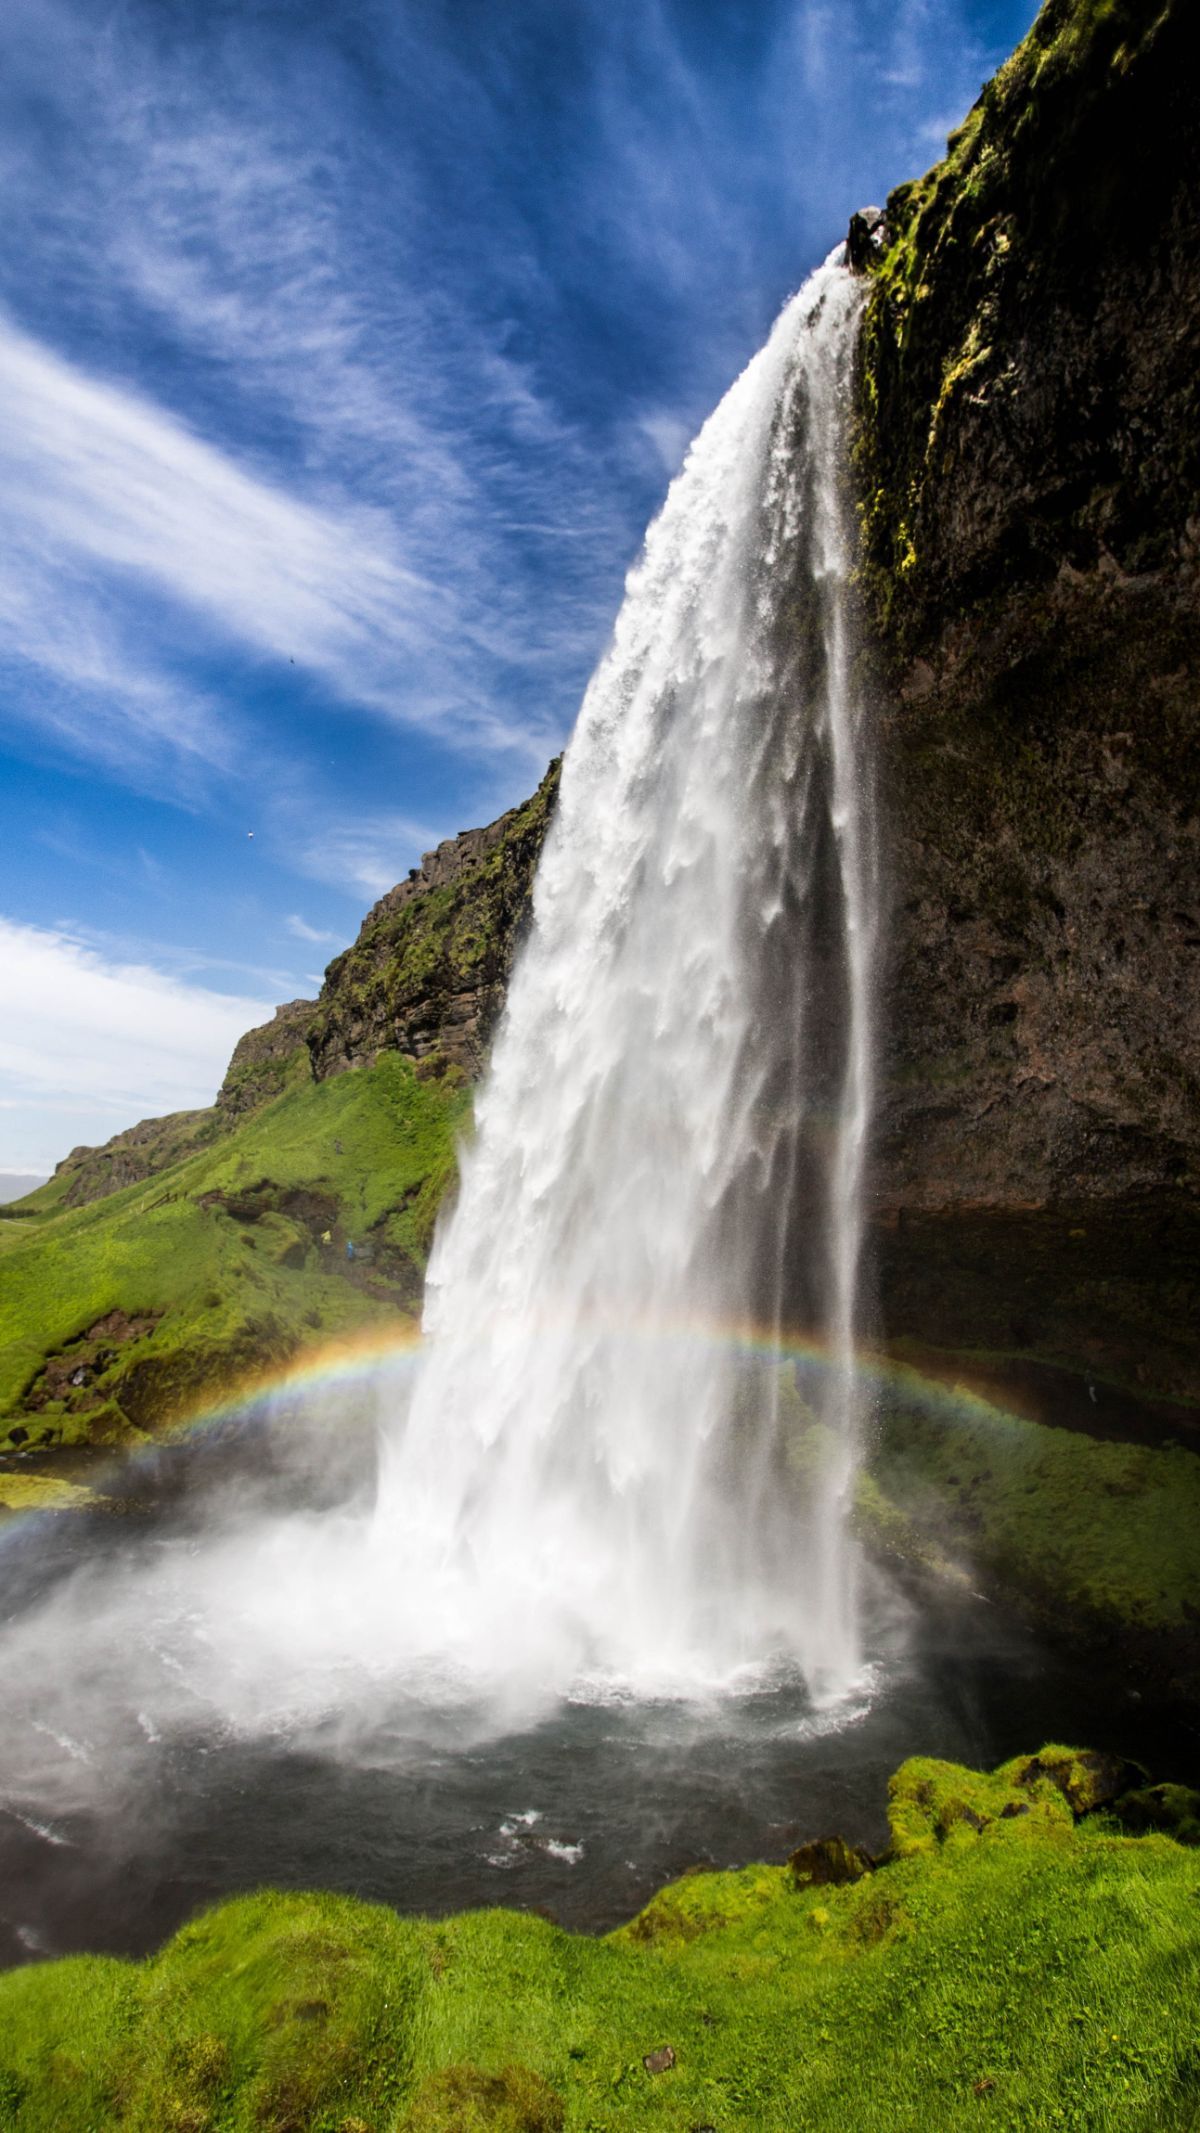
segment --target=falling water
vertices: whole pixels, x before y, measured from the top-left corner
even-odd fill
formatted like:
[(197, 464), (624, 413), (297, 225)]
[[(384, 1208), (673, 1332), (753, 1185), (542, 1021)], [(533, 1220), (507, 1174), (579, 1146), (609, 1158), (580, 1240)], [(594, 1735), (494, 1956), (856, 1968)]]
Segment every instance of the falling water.
[[(0, 1867), (20, 1951), (94, 1943), (127, 1877), (136, 1945), (160, 1931), (120, 1862), (142, 1860), (143, 1888), (223, 1890), (271, 1852), (283, 1816), (288, 1879), (302, 1841), (320, 1879), (422, 1902), (431, 1882), (475, 1901), (520, 1862), (569, 1876), (587, 1851), (614, 1862), (603, 1902), (632, 1901), (631, 1858), (646, 1887), (680, 1861), (662, 1834), (665, 1772), (692, 1769), (696, 1737), (727, 1771), (753, 1764), (759, 1816), (780, 1726), (790, 1796), (799, 1742), (867, 1712), (877, 1675), (861, 1665), (848, 1508), (862, 1419), (856, 1367), (865, 1146), (870, 1113), (877, 892), (868, 735), (854, 686), (843, 424), (861, 292), (832, 260), (802, 290), (698, 438), (650, 534), (564, 763), (561, 792), (455, 1208), (440, 1230), (430, 1273), (427, 1343), (415, 1373), (393, 1374), (376, 1502), (281, 1508), (239, 1468), (229, 1497), (203, 1497), (203, 1525), (109, 1541), (46, 1577), (41, 1543), (0, 1637)], [(743, 1835), (714, 1835), (715, 1856), (751, 1846), (741, 1792), (686, 1780), (689, 1830), (731, 1801)], [(378, 1800), (386, 1836), (362, 1850), (347, 1799)], [(209, 1867), (192, 1883), (196, 1828), (211, 1832)], [(179, 1884), (161, 1866), (175, 1845), (189, 1864)]]
[[(858, 1665), (854, 1564), (846, 1517), (860, 1423), (855, 1351), (864, 1153), (871, 1097), (875, 860), (865, 732), (854, 686), (849, 614), (844, 418), (860, 290), (836, 257), (812, 276), (699, 435), (650, 533), (564, 761), (560, 800), (537, 877), (531, 930), (515, 971), (455, 1209), (440, 1231), (430, 1269), (426, 1323), (430, 1344), (407, 1417), (389, 1431), (373, 1544), (389, 1553), (415, 1609), (397, 1632), (413, 1656), (504, 1672), (522, 1661), (558, 1684), (616, 1681), (658, 1692), (726, 1680), (748, 1666), (798, 1662), (816, 1694), (837, 1694)], [(777, 1350), (800, 1330), (822, 1346), (825, 1366), (800, 1395)], [(755, 1329), (741, 1344), (706, 1337), (715, 1329)]]

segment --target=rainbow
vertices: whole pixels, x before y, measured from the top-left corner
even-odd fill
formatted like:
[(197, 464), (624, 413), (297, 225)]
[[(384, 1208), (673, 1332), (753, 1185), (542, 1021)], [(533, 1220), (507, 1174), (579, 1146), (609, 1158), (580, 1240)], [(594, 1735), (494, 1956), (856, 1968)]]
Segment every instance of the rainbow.
[[(301, 1350), (285, 1363), (249, 1373), (208, 1402), (199, 1405), (167, 1434), (89, 1468), (87, 1483), (99, 1493), (120, 1485), (120, 1478), (163, 1448), (231, 1425), (264, 1423), (287, 1403), (386, 1385), (400, 1387), (415, 1368), (425, 1345), (420, 1330), (408, 1323), (362, 1328), (355, 1334)], [(833, 1367), (828, 1344), (797, 1334), (782, 1335), (754, 1323), (726, 1324), (693, 1320), (608, 1322), (597, 1319), (583, 1329), (589, 1335), (677, 1347), (694, 1352), (697, 1346), (736, 1356), (821, 1371)], [(888, 1394), (931, 1413), (986, 1422), (994, 1428), (1021, 1423), (1018, 1415), (977, 1390), (949, 1365), (943, 1373), (927, 1371), (875, 1349), (863, 1348), (856, 1354), (856, 1367), (870, 1399)], [(0, 1543), (18, 1527), (45, 1513), (38, 1505), (4, 1516)], [(554, 1318), (548, 1313), (544, 1331), (554, 1332)]]

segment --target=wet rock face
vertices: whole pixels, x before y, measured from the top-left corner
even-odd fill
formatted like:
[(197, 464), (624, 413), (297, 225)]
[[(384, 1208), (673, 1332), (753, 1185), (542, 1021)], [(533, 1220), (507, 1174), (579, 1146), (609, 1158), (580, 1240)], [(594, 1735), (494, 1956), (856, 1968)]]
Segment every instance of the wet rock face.
[[(954, 1223), (998, 1216), (990, 1301), (1011, 1291), (1014, 1323), (1030, 1304), (1026, 1267), (1007, 1250), (1013, 1217), (1069, 1211), (1081, 1234), (1128, 1211), (1144, 1283), (1170, 1283), (1163, 1333), (1200, 1322), (1194, 1268), (1200, 1235), (1200, 223), (1194, 171), (1200, 146), (1200, 98), (1186, 50), (1188, 6), (1122, 0), (1102, 14), (1076, 0), (1051, 0), (1022, 49), (985, 93), (937, 171), (892, 196), (864, 332), (856, 451), (864, 515), (866, 604), (875, 642), (892, 908), (877, 1187), (887, 1231), (915, 1215), (952, 1258)], [(1155, 1381), (1153, 1311), (1141, 1308), (1141, 1332), (1121, 1340), (1162, 1392), (1200, 1397), (1200, 1342), (1192, 1332), (1196, 1369)], [(896, 1319), (898, 1249), (884, 1243), (884, 1320)], [(930, 1264), (922, 1335), (937, 1338), (936, 1269)], [(1069, 1357), (1083, 1338), (1084, 1313), (1057, 1351)], [(906, 1315), (919, 1275), (908, 1238)]]
[(947, 625), (921, 669), (919, 698), (909, 677), (884, 716), (885, 777), (892, 825), (893, 955), (886, 1018), (889, 1040), (881, 1135), (885, 1199), (924, 1208), (967, 1199), (996, 1205), (1189, 1189), (1200, 1181), (1200, 784), (1195, 743), (1200, 725), (1200, 582), (1191, 568), (1131, 589), (1099, 573), (1006, 598), (1002, 616)]
[(875, 206), (869, 206), (851, 215), (846, 242), (846, 263), (855, 273), (863, 273), (873, 265), (884, 247), (886, 239), (886, 219), (882, 210)]

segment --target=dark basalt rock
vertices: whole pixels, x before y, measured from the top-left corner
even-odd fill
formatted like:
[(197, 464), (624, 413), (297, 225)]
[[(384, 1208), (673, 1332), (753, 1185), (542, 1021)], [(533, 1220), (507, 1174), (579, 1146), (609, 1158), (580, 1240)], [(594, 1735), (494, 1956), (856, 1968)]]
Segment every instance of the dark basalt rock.
[(846, 263), (855, 273), (864, 273), (874, 264), (886, 241), (886, 220), (883, 210), (871, 205), (851, 215), (846, 242)]
[(864, 532), (863, 587), (873, 646), (892, 909), (876, 1176), (885, 1330), (938, 1345), (1039, 1357), (1200, 1408), (1200, 596), (1200, 106), (1188, 0), (1048, 1), (1024, 45), (986, 90), (935, 170), (890, 196), (883, 253), (856, 242), (872, 283), (862, 339), (855, 453)]
[(850, 1884), (873, 1870), (874, 1862), (865, 1850), (852, 1846), (842, 1836), (835, 1835), (805, 1843), (791, 1854), (787, 1863), (796, 1887)]
[(1049, 1780), (1064, 1796), (1077, 1819), (1114, 1802), (1132, 1789), (1144, 1785), (1148, 1774), (1144, 1768), (1115, 1754), (1090, 1749), (1058, 1757), (1044, 1753), (1033, 1758), (1018, 1775), (1018, 1783), (1030, 1785), (1040, 1778)]

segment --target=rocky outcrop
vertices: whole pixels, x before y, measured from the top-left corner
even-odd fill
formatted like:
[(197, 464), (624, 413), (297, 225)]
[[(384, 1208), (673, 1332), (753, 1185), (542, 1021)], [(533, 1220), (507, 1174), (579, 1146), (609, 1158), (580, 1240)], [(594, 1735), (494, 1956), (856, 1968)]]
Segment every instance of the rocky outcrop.
[(553, 808), (560, 765), (554, 762), (531, 800), (488, 825), (444, 841), (369, 911), (354, 945), (330, 964), (319, 1001), (295, 1000), (279, 1007), (270, 1022), (248, 1032), (238, 1041), (214, 1106), (141, 1122), (98, 1148), (78, 1147), (56, 1168), (68, 1181), (62, 1204), (72, 1208), (158, 1175), (186, 1155), (230, 1133), (242, 1117), (279, 1097), (295, 1075), (318, 1080), (373, 1062), (384, 1052), (398, 1051), (432, 1073), (474, 1078), (484, 1061), (530, 904), (537, 860)]
[(314, 1000), (297, 1000), (278, 1006), (270, 1023), (248, 1031), (237, 1043), (216, 1100), (219, 1110), (233, 1118), (281, 1095), (290, 1073), (305, 1055), (306, 1040), (317, 1007)]
[(554, 762), (531, 800), (488, 826), (446, 841), (371, 909), (353, 946), (331, 964), (307, 1040), (317, 1080), (374, 1060), (383, 1051), (396, 1050), (421, 1063), (428, 1072), (454, 1071), (474, 1077), (482, 1064), (503, 1000), (512, 960), (528, 914), (535, 870), (557, 792), (559, 764)]
[(888, 200), (886, 249), (861, 256), (874, 281), (865, 324), (857, 419), (867, 611), (874, 630), (894, 909), (878, 1173), (885, 1323), (919, 1339), (1052, 1357), (1195, 1400), (1200, 1390), (1200, 747), (1200, 223), (1194, 181), (1200, 121), (1186, 0), (1049, 0), (1025, 44), (989, 86), (936, 170)]
[(305, 1037), (315, 1011), (314, 1001), (294, 1001), (278, 1008), (271, 1022), (246, 1033), (236, 1046), (214, 1106), (172, 1114), (140, 1122), (99, 1147), (79, 1146), (58, 1164), (55, 1175), (67, 1179), (62, 1204), (70, 1209), (155, 1177), (186, 1156), (204, 1148), (228, 1132), (240, 1116), (281, 1094), (289, 1075), (301, 1060), (307, 1072)]
[(204, 1109), (177, 1113), (141, 1122), (117, 1135), (100, 1147), (80, 1145), (56, 1166), (55, 1176), (67, 1179), (63, 1206), (78, 1207), (155, 1175), (213, 1136), (216, 1128), (212, 1112)]
[(788, 1861), (788, 1868), (796, 1888), (840, 1886), (855, 1882), (873, 1870), (874, 1862), (866, 1851), (849, 1843), (840, 1834), (806, 1842), (791, 1854)]

